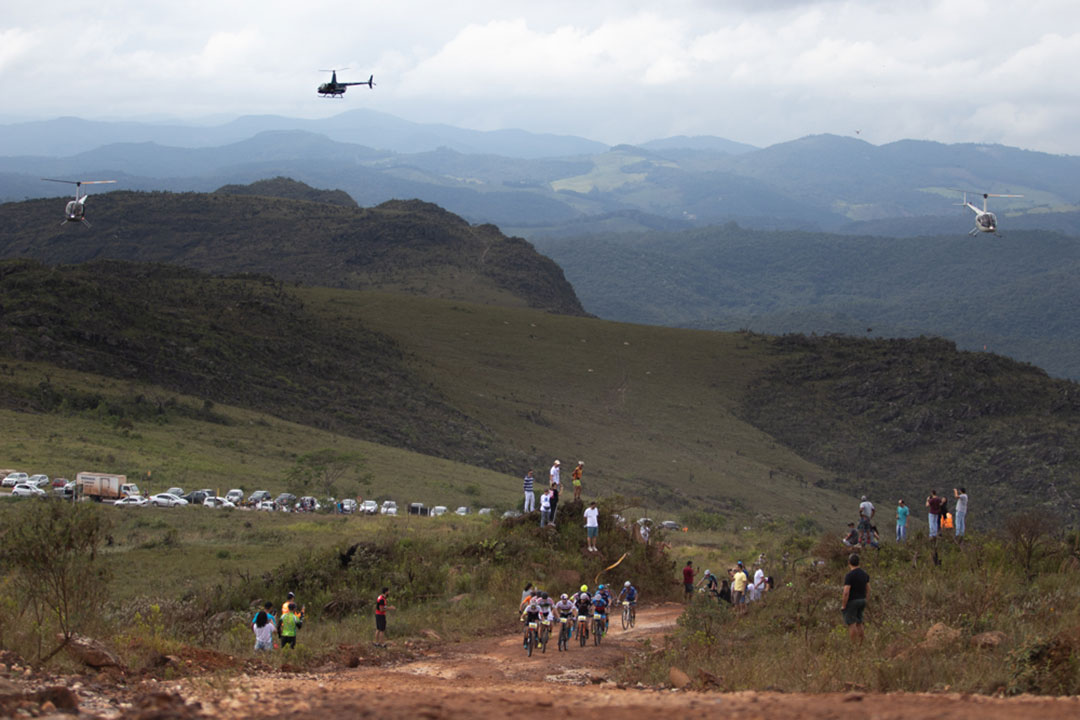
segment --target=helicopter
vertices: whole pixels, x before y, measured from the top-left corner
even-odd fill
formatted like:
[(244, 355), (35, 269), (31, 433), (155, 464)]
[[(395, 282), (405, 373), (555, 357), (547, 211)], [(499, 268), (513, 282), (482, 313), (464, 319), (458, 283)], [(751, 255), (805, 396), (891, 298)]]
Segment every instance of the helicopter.
[(974, 204), (967, 200), (967, 192), (964, 192), (964, 197), (963, 202), (958, 204), (970, 208), (975, 214), (975, 226), (969, 231), (969, 235), (974, 236), (981, 232), (997, 234), (997, 221), (996, 216), (987, 209), (988, 197), (1005, 198), (1020, 198), (1024, 195), (1008, 194), (1001, 194), (981, 193), (984, 200), (983, 206), (981, 210)]
[[(317, 92), (324, 97), (336, 97), (341, 98), (344, 94), (349, 86), (366, 85), (372, 90), (374, 86), (373, 75), (370, 76), (368, 81), (362, 82), (338, 82), (336, 76), (336, 69), (330, 70), (321, 70), (320, 72), (332, 71), (332, 77), (330, 82), (319, 85)], [(344, 71), (349, 68), (343, 68)]]
[(87, 228), (91, 227), (90, 223), (85, 219), (85, 201), (88, 196), (84, 194), (80, 195), (80, 191), (81, 185), (100, 184), (111, 184), (118, 181), (112, 180), (76, 181), (45, 178), (41, 179), (45, 181), (72, 184), (76, 186), (75, 196), (74, 200), (68, 202), (65, 211), (65, 219), (60, 223), (61, 227), (69, 222), (79, 222), (84, 224)]

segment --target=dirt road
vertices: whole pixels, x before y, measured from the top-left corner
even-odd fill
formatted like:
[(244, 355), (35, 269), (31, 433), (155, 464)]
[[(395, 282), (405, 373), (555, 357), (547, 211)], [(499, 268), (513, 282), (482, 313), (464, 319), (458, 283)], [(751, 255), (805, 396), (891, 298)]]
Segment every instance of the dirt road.
[[(717, 693), (623, 688), (603, 679), (624, 656), (648, 637), (655, 643), (670, 629), (682, 608), (676, 604), (641, 609), (636, 628), (625, 633), (616, 627), (600, 647), (574, 645), (564, 654), (553, 649), (527, 658), (518, 637), (490, 638), (439, 648), (418, 659), (392, 667), (363, 667), (314, 675), (240, 678), (228, 689), (202, 688), (203, 709), (222, 718), (286, 718), (324, 720), (335, 718), (542, 718), (565, 717), (588, 718), (613, 711), (628, 717), (694, 717), (722, 715), (733, 717), (778, 720), (798, 718), (871, 718), (878, 720), (928, 717), (979, 720), (1051, 720), (1080, 717), (1080, 698), (1022, 698), (1002, 699), (966, 695), (857, 693), (818, 695), (749, 692)], [(184, 689), (189, 698), (193, 687)]]

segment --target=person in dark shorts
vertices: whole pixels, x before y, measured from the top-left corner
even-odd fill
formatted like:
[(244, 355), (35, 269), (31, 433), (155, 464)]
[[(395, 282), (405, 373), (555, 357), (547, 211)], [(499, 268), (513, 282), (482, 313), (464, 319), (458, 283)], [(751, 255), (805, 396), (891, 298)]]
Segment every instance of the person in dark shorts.
[(859, 555), (854, 553), (849, 556), (849, 572), (845, 575), (841, 606), (844, 622), (848, 626), (849, 636), (853, 642), (860, 644), (864, 638), (864, 612), (869, 595), (870, 577), (863, 569), (859, 567), (860, 561)]
[(692, 561), (688, 560), (683, 569), (683, 579), (685, 594), (685, 598), (686, 602), (689, 602), (694, 592), (694, 570), (692, 566)]
[(385, 639), (386, 623), (386, 610), (397, 610), (394, 606), (388, 605), (388, 588), (384, 587), (381, 592), (376, 601), (375, 609), (376, 631), (373, 645), (377, 647), (386, 647)]

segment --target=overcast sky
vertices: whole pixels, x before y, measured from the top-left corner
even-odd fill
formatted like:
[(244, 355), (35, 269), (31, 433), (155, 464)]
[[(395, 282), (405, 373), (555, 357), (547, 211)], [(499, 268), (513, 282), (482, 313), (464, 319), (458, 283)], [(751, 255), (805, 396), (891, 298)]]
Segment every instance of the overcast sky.
[[(189, 0), (168, 4), (144, 0), (2, 0), (0, 19), (0, 120), (7, 122), (70, 115), (92, 118), (199, 118), (253, 114), (320, 117), (365, 107), (421, 122), (438, 122), (479, 129), (514, 128), (578, 135), (613, 144), (677, 135), (714, 135), (762, 146), (815, 133), (855, 134), (876, 144), (903, 138), (1003, 143), (1036, 150), (1080, 154), (1080, 85), (1072, 75), (1080, 65), (1080, 2), (1076, 0), (713, 0), (642, 2), (636, 0), (456, 1), (395, 0), (380, 2)], [(375, 74), (376, 89), (354, 88), (341, 100), (321, 99), (314, 91), (328, 67), (348, 67), (339, 80), (360, 80)]]

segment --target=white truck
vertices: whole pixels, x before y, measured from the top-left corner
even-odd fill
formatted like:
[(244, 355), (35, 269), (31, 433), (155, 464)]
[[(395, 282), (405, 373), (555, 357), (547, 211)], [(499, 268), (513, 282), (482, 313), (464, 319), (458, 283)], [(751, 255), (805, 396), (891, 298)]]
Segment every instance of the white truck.
[(113, 500), (133, 495), (139, 495), (139, 489), (135, 483), (126, 483), (126, 476), (103, 473), (87, 472), (79, 472), (76, 477), (76, 487), (78, 496), (92, 499), (96, 501)]

